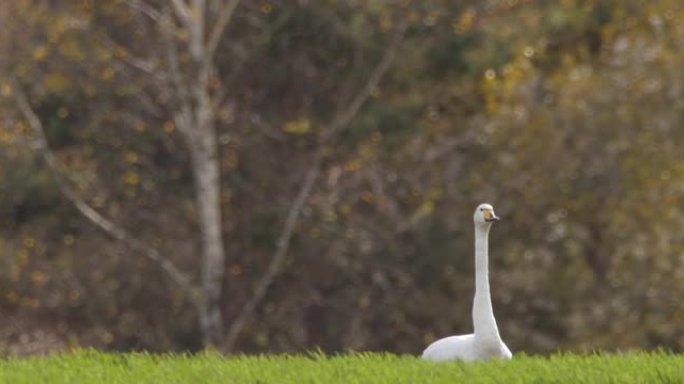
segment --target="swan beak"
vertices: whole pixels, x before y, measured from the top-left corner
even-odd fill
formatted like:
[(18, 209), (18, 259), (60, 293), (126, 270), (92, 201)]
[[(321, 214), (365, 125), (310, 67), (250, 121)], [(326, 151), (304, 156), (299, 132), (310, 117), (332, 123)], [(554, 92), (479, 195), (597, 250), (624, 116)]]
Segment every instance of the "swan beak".
[(486, 211), (485, 214), (485, 220), (486, 222), (490, 222), (499, 221), (500, 219), (501, 218), (497, 217), (493, 211)]

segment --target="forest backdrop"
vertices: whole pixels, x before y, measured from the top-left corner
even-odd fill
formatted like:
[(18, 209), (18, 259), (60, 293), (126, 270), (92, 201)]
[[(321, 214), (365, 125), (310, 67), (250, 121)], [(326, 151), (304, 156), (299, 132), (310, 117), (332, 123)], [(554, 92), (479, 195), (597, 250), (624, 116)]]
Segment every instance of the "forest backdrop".
[(416, 354), (438, 336), (471, 332), (471, 301), (474, 289), (472, 211), (479, 202), (491, 202), (502, 219), (491, 232), (491, 275), (494, 307), (502, 335), (512, 350), (538, 353), (567, 350), (658, 348), (684, 350), (684, 87), (684, 3), (677, 0), (448, 1), (364, 0), (3, 0), (0, 13), (0, 353), (23, 354), (82, 346), (119, 350), (182, 351), (209, 347), (229, 352), (382, 350)]

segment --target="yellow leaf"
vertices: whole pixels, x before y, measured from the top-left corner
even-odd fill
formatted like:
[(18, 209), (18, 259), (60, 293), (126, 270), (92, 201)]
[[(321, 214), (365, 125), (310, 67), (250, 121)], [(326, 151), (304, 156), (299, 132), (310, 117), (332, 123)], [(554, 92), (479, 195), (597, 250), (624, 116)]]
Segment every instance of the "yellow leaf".
[(57, 72), (53, 72), (46, 75), (43, 79), (43, 84), (48, 92), (53, 93), (62, 93), (66, 90), (69, 85), (69, 79), (61, 73)]
[(78, 41), (74, 39), (67, 39), (62, 42), (57, 48), (60, 54), (64, 57), (70, 60), (76, 61), (80, 61), (84, 60), (86, 55), (83, 49)]
[(15, 140), (15, 135), (9, 132), (1, 132), (0, 130), (0, 144), (13, 144)]
[(101, 74), (101, 78), (106, 81), (109, 81), (113, 79), (115, 75), (115, 72), (113, 68), (109, 67), (108, 67), (104, 69)]
[(426, 201), (420, 206), (419, 211), (422, 215), (427, 215), (433, 212), (434, 210), (434, 202), (430, 200)]
[(35, 245), (35, 241), (34, 239), (30, 237), (26, 237), (23, 241), (23, 245), (27, 248), (33, 248)]
[(42, 45), (40, 45), (34, 49), (32, 55), (35, 61), (42, 61), (47, 55), (48, 51), (46, 46)]
[(286, 122), (283, 128), (285, 132), (293, 134), (304, 134), (308, 133), (311, 129), (311, 124), (309, 120), (301, 120), (297, 121)]
[(71, 303), (76, 303), (78, 300), (80, 296), (80, 292), (77, 290), (71, 290), (68, 295), (68, 298)]
[(133, 151), (127, 151), (125, 155), (126, 162), (133, 164), (137, 163), (139, 159), (139, 157), (137, 153)]
[(176, 28), (175, 34), (178, 39), (185, 42), (186, 40), (187, 42), (189, 38), (189, 34), (187, 30), (183, 28), (178, 28), (177, 30)]
[(64, 236), (63, 240), (64, 244), (68, 246), (73, 245), (75, 241), (75, 237), (73, 235), (69, 234), (68, 234)]
[(16, 303), (18, 299), (18, 296), (16, 292), (12, 290), (10, 290), (5, 296), (8, 302), (14, 304), (12, 303)]
[(107, 61), (111, 59), (113, 55), (112, 51), (108, 49), (101, 48), (96, 51), (96, 58), (101, 61)]
[(62, 119), (64, 119), (69, 116), (69, 112), (67, 108), (63, 107), (60, 107), (57, 112), (58, 117)]
[(12, 89), (10, 85), (8, 84), (2, 84), (2, 86), (0, 88), (0, 94), (2, 94), (2, 96), (10, 96), (12, 93)]
[(472, 28), (475, 21), (477, 15), (475, 10), (472, 8), (468, 8), (465, 12), (460, 15), (459, 20), (452, 25), (453, 31), (456, 34), (460, 34), (466, 32)]
[(43, 272), (41, 271), (36, 271), (32, 273), (31, 278), (32, 282), (38, 286), (42, 286), (46, 284), (49, 280), (49, 276)]
[(334, 222), (337, 220), (337, 216), (334, 211), (325, 211), (323, 215), (323, 219), (327, 222)]
[(355, 160), (351, 160), (344, 164), (344, 169), (347, 171), (355, 171), (361, 168), (361, 164), (359, 161)]
[(346, 216), (350, 214), (352, 210), (350, 205), (348, 204), (343, 204), (338, 207), (338, 209), (339, 213), (344, 216)]
[(364, 191), (361, 195), (361, 200), (367, 203), (372, 204), (376, 201), (376, 197), (375, 196), (372, 192), (368, 191)]
[(123, 176), (123, 180), (125, 184), (132, 185), (138, 185), (140, 182), (140, 177), (137, 173), (130, 171)]

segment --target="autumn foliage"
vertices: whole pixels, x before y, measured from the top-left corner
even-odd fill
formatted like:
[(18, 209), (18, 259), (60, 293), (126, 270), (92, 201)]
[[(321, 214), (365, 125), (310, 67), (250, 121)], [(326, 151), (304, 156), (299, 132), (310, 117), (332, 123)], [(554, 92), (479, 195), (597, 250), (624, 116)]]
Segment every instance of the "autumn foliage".
[[(232, 1), (92, 0), (13, 0), (0, 8), (0, 273), (0, 350), (10, 354), (85, 346), (122, 350), (197, 350), (210, 343), (220, 349), (253, 352), (299, 351), (319, 347), (326, 351), (379, 350), (415, 354), (436, 337), (471, 331), (470, 305), (474, 287), (471, 209), (481, 202), (491, 202), (502, 219), (491, 232), (492, 295), (501, 333), (512, 350), (532, 353), (571, 350), (657, 348), (683, 350), (684, 199), (684, 5), (678, 0), (428, 1), (239, 1), (205, 68), (193, 46), (192, 20), (206, 19), (205, 48), (211, 48), (211, 25), (221, 24), (220, 10)], [(198, 187), (197, 151), (187, 131), (199, 124), (204, 101), (209, 109), (219, 171), (220, 233), (225, 256), (216, 303), (207, 292), (204, 226)], [(220, 310), (222, 333), (212, 339), (201, 329), (202, 306), (168, 264)], [(121, 238), (97, 226), (67, 197), (57, 174), (84, 203), (127, 235)], [(34, 128), (20, 102), (22, 96), (41, 124), (55, 167), (47, 165)], [(273, 275), (230, 343), (223, 339), (269, 273)], [(186, 4), (190, 20), (173, 10), (175, 2)], [(190, 108), (193, 120), (183, 120), (183, 108)]]

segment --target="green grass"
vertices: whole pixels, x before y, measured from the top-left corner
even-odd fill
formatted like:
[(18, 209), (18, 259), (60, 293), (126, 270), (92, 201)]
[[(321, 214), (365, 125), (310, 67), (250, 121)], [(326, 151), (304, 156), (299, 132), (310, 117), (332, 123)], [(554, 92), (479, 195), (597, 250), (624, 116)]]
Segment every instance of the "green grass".
[(307, 356), (276, 355), (246, 356), (226, 358), (209, 353), (192, 356), (180, 355), (126, 354), (103, 353), (92, 351), (81, 351), (76, 353), (44, 357), (0, 359), (0, 382), (5, 383), (305, 383), (564, 383), (684, 383), (684, 355), (660, 353), (643, 353), (588, 355), (556, 355), (544, 358), (538, 357), (515, 356), (512, 361), (494, 361), (483, 363), (430, 363), (411, 356), (399, 356), (388, 354), (357, 354), (334, 356), (313, 355)]

